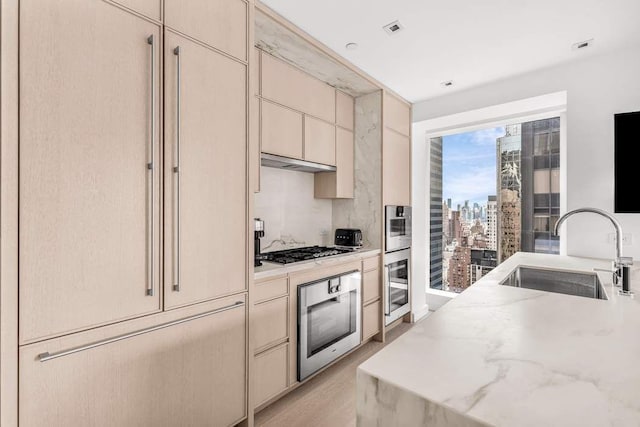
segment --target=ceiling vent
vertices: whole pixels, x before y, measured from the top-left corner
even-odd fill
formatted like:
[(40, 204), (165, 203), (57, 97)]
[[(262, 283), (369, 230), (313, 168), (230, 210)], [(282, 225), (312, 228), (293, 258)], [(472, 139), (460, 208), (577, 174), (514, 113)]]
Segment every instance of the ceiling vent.
[(396, 20), (396, 21), (390, 23), (384, 26), (383, 25), (383, 29), (389, 34), (392, 35), (399, 32), (400, 31), (404, 28), (400, 23), (400, 22)]
[(584, 49), (591, 46), (593, 44), (594, 40), (595, 39), (590, 39), (575, 43), (572, 46), (572, 50), (577, 50)]

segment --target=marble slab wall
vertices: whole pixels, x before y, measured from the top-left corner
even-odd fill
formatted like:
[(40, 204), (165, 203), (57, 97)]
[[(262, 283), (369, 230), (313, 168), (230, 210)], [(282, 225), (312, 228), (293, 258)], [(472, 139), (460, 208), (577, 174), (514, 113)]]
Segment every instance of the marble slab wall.
[(355, 98), (355, 182), (354, 199), (337, 199), (333, 201), (332, 223), (333, 229), (340, 228), (361, 228), (363, 235), (363, 242), (365, 247), (374, 248), (381, 248), (382, 236), (382, 203), (381, 199), (382, 135), (381, 113), (382, 103), (382, 92), (373, 93)]
[(261, 171), (261, 191), (255, 195), (254, 216), (262, 219), (265, 224), (265, 236), (261, 240), (261, 250), (265, 252), (294, 247), (318, 245), (329, 245), (333, 243), (331, 223), (332, 219), (332, 200), (314, 199), (314, 175), (310, 173), (292, 171), (262, 166)]

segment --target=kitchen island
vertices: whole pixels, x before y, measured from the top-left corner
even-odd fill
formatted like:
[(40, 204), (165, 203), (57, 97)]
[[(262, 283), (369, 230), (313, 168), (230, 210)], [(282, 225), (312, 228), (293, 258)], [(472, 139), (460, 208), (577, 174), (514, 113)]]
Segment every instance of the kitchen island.
[(359, 366), (357, 382), (357, 426), (565, 426), (640, 426), (640, 290), (637, 266), (632, 266), (631, 287), (637, 298), (618, 295), (618, 288), (613, 286), (611, 273), (596, 272), (609, 299), (605, 300), (499, 285), (517, 266), (526, 266), (590, 272), (595, 268), (611, 269), (611, 260), (542, 254), (517, 253), (395, 341)]

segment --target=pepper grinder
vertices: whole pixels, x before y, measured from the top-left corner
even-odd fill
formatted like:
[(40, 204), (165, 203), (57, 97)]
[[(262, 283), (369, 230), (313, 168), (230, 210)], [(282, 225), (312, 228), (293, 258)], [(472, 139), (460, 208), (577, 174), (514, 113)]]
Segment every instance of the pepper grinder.
[(262, 264), (262, 258), (260, 246), (260, 238), (264, 237), (264, 221), (259, 218), (254, 218), (254, 267), (261, 266)]

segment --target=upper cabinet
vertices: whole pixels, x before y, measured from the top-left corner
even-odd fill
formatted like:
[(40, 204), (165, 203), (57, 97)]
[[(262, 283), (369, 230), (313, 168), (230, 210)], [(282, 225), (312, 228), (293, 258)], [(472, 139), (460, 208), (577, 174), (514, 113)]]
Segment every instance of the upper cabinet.
[(404, 101), (384, 91), (383, 100), (383, 151), (382, 155), (383, 171), (383, 205), (411, 205), (411, 106)]
[(304, 122), (304, 159), (308, 161), (329, 165), (336, 165), (336, 129), (335, 125), (323, 121), (307, 115), (305, 115)]
[(411, 124), (411, 106), (404, 101), (386, 92), (384, 93), (383, 108), (383, 114), (384, 126), (393, 130), (394, 131), (406, 136), (410, 136)]
[(336, 126), (336, 172), (323, 172), (315, 174), (314, 189), (314, 198), (354, 198), (354, 136), (352, 132)]
[(335, 89), (329, 85), (277, 58), (263, 52), (261, 56), (261, 93), (262, 97), (331, 123), (335, 123)]
[(148, 17), (155, 20), (160, 21), (161, 19), (161, 6), (162, 0), (115, 0), (115, 2), (120, 4), (132, 10)]
[(260, 130), (262, 151), (266, 153), (299, 159), (303, 158), (303, 115), (296, 111), (273, 103), (263, 99), (260, 106), (261, 116), (261, 125)]
[(246, 66), (241, 63), (169, 30), (165, 30), (164, 110), (165, 114), (165, 163), (164, 216), (165, 307), (171, 308), (240, 292), (246, 289), (247, 225), (246, 219), (247, 139), (247, 103), (246, 99), (247, 77)]
[(354, 98), (349, 95), (344, 93), (340, 91), (336, 91), (336, 124), (339, 126), (352, 131), (354, 130)]
[(248, 4), (243, 0), (164, 0), (164, 20), (166, 26), (237, 58), (243, 61), (247, 61), (247, 28)]
[(22, 0), (20, 4), (20, 44), (19, 275), (19, 326), (21, 344), (159, 311), (161, 302), (159, 288), (160, 266), (160, 150), (160, 96), (161, 32), (159, 26), (106, 2), (59, 0), (52, 1)]

